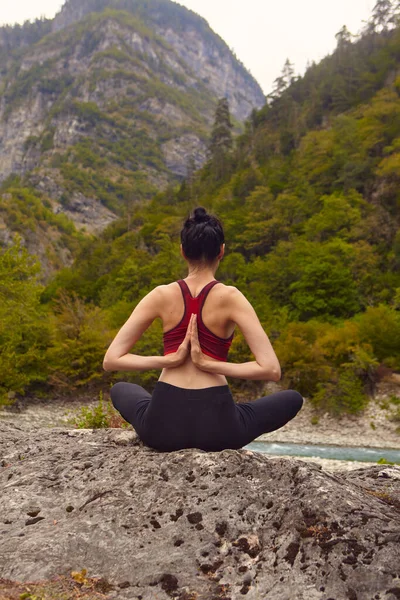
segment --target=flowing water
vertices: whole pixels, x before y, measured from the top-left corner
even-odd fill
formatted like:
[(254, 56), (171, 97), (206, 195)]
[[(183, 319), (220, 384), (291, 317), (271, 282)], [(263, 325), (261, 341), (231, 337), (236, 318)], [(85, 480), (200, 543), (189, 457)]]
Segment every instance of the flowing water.
[(391, 462), (400, 463), (400, 450), (383, 448), (373, 448), (351, 447), (336, 446), (316, 445), (307, 445), (283, 443), (253, 442), (244, 447), (247, 449), (276, 456), (287, 456), (316, 457), (329, 459), (375, 463), (382, 459)]

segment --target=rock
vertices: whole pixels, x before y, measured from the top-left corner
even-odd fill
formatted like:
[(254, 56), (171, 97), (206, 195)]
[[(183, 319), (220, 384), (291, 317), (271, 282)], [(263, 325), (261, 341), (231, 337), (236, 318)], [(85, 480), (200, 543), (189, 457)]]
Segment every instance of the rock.
[(116, 215), (105, 207), (99, 201), (94, 198), (90, 198), (79, 192), (75, 192), (70, 197), (66, 205), (59, 204), (55, 205), (54, 211), (56, 214), (63, 213), (72, 220), (78, 229), (84, 229), (91, 233), (97, 234), (105, 228), (111, 223), (117, 219)]
[[(131, 10), (169, 44), (165, 49), (173, 49), (174, 53), (165, 51), (163, 57), (169, 68), (179, 73), (183, 73), (183, 66), (189, 69), (215, 97), (220, 98), (226, 96), (229, 100), (233, 114), (240, 120), (247, 118), (253, 108), (261, 108), (265, 102), (265, 97), (259, 85), (237, 59), (224, 41), (215, 34), (203, 18), (181, 6), (166, 2), (142, 2), (139, 12), (134, 3), (128, 4), (122, 0), (114, 0), (113, 7), (125, 10)], [(79, 0), (67, 0), (52, 22), (52, 31), (59, 31), (83, 19), (88, 13), (101, 10), (109, 3), (105, 0), (87, 0), (83, 3)], [(143, 46), (135, 48), (130, 38), (124, 40), (138, 52), (149, 52), (149, 49)], [(151, 58), (158, 59), (154, 52)]]
[(110, 429), (107, 433), (107, 440), (115, 444), (124, 446), (136, 443), (140, 443), (138, 436), (135, 431), (130, 429), (128, 430), (114, 429)]
[(26, 520), (25, 524), (26, 526), (33, 525), (45, 519), (43, 518), (45, 517), (36, 517), (34, 518), (33, 518)]
[(187, 177), (188, 159), (190, 156), (194, 161), (196, 168), (199, 168), (205, 162), (206, 156), (206, 146), (205, 142), (200, 140), (199, 137), (193, 134), (186, 134), (175, 139), (170, 140), (162, 145), (162, 150), (167, 167), (173, 172), (183, 177)]
[(382, 471), (379, 472), (378, 476), (380, 477), (399, 480), (400, 478), (400, 470), (398, 469), (393, 469), (387, 468)]
[[(124, 0), (67, 0), (40, 43), (28, 43), (31, 35), (11, 36), (0, 26), (0, 48), (8, 47), (0, 79), (0, 183), (12, 174), (20, 175), (26, 184), (32, 184), (57, 213), (62, 212), (80, 229), (97, 234), (123, 213), (129, 189), (130, 209), (138, 202), (186, 176), (188, 157), (200, 168), (206, 158), (206, 141), (209, 136), (218, 99), (225, 96), (229, 99), (232, 116), (242, 122), (255, 109), (265, 105), (265, 97), (258, 83), (234, 55), (227, 45), (200, 16), (173, 2), (128, 2)], [(63, 264), (70, 264), (72, 256), (61, 238), (62, 252), (54, 248)], [(13, 228), (0, 227), (0, 235), (6, 242)], [(131, 12), (131, 16), (114, 10), (96, 14), (110, 7)], [(16, 56), (17, 37), (25, 38)], [(45, 258), (45, 248), (40, 252)]]
[(27, 512), (26, 514), (31, 517), (37, 517), (41, 511), (41, 510), (38, 506), (37, 508), (31, 507)]
[[(136, 437), (125, 445), (118, 442), (119, 435), (132, 432), (100, 430), (73, 435), (69, 430), (20, 430), (10, 424), (0, 422), (0, 450), (4, 465), (0, 470), (0, 511), (11, 521), (0, 535), (0, 578), (21, 582), (50, 579), (86, 569), (89, 577), (104, 578), (110, 585), (109, 597), (127, 600), (159, 598), (210, 600), (215, 598), (235, 600), (244, 596), (250, 600), (320, 600), (353, 598), (368, 600), (377, 597), (393, 600), (400, 589), (399, 568), (400, 516), (397, 503), (400, 468), (380, 465), (331, 475), (312, 462), (275, 458), (245, 450), (208, 453), (195, 449), (162, 454), (145, 446)], [(33, 527), (25, 527), (27, 502), (33, 506), (39, 503), (44, 518)], [(81, 471), (74, 467), (90, 461), (94, 467)]]

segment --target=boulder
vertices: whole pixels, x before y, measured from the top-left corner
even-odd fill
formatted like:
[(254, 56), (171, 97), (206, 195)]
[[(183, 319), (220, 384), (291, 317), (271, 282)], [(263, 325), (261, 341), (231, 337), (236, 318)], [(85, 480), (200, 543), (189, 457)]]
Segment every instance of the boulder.
[(166, 453), (157, 452), (143, 445), (134, 433), (115, 430), (21, 429), (12, 424), (0, 423), (0, 578), (18, 582), (46, 580), (86, 569), (89, 576), (101, 578), (108, 586), (104, 597), (125, 600), (230, 600), (245, 598), (249, 600), (364, 600), (376, 598), (391, 600), (400, 597), (400, 468), (392, 466), (377, 466), (332, 475), (314, 464), (291, 459), (273, 458), (243, 449), (211, 453), (195, 449)]

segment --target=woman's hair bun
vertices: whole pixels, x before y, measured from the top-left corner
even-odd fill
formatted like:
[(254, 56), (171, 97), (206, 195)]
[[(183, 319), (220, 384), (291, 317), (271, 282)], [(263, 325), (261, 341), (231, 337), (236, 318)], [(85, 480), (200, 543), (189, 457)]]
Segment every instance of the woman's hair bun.
[(216, 260), (221, 251), (221, 246), (224, 242), (224, 234), (222, 225), (219, 219), (214, 215), (207, 213), (206, 209), (202, 207), (196, 207), (184, 223), (181, 233), (181, 238), (182, 248), (186, 259), (190, 261), (204, 261), (211, 264)]
[(199, 207), (194, 210), (193, 217), (196, 223), (200, 223), (207, 222), (209, 221), (211, 217), (203, 207)]

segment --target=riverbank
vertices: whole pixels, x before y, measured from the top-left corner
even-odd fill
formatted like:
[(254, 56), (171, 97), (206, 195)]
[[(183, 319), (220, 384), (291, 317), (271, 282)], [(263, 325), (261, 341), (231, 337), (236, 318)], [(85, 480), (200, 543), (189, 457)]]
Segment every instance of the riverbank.
[[(393, 394), (393, 390), (382, 388), (361, 416), (346, 416), (339, 420), (327, 414), (321, 415), (317, 419), (310, 403), (306, 400), (303, 408), (296, 418), (280, 430), (261, 436), (258, 441), (312, 445), (328, 445), (354, 447), (368, 447), (400, 449), (400, 435), (396, 431), (400, 424), (389, 419), (395, 408), (388, 402), (388, 398)], [(87, 398), (73, 399), (58, 399), (51, 402), (35, 399), (28, 400), (11, 407), (7, 407), (0, 412), (0, 420), (12, 423), (23, 429), (63, 427), (74, 427), (70, 417), (79, 412), (82, 407), (91, 408), (97, 405), (98, 400)], [(314, 462), (327, 471), (351, 470), (368, 466), (368, 463), (355, 461), (335, 460), (315, 457), (309, 458), (298, 458), (307, 462)]]
[[(313, 463), (321, 467), (325, 471), (333, 473), (346, 471), (346, 472), (359, 469), (366, 468), (373, 466), (376, 463), (371, 463), (354, 461), (350, 461), (329, 459), (325, 459), (317, 457), (302, 457), (296, 456), (295, 459), (308, 463), (308, 464)], [(288, 460), (295, 458), (292, 456), (285, 456), (283, 455), (278, 457), (274, 456), (270, 456), (270, 458), (280, 458)]]
[[(73, 403), (65, 401), (56, 401), (50, 405), (37, 401), (19, 410), (12, 407), (6, 409), (0, 412), (0, 421), (11, 423), (23, 429), (42, 428), (40, 427), (50, 428), (61, 427), (74, 428), (70, 421), (71, 415), (76, 413), (80, 410), (82, 403)], [(308, 463), (312, 462), (318, 465), (324, 470), (329, 472), (348, 471), (371, 466), (371, 463), (352, 461), (326, 459), (317, 457), (296, 457), (296, 459), (301, 460)], [(298, 430), (293, 427), (294, 421), (282, 430), (282, 435), (278, 436), (278, 432), (260, 437), (268, 441), (290, 442), (292, 438), (299, 438)], [(306, 421), (308, 416), (309, 409), (307, 407), (302, 415), (301, 422)], [(84, 403), (84, 407), (93, 407), (98, 403), (94, 401), (88, 401)], [(287, 456), (283, 455), (279, 457), (289, 460), (294, 456)], [(282, 439), (271, 439), (273, 435)], [(346, 442), (347, 446), (352, 445)], [(307, 439), (305, 435), (304, 440)]]
[(395, 408), (388, 400), (390, 395), (383, 389), (369, 404), (363, 413), (359, 415), (347, 415), (339, 420), (327, 414), (316, 416), (310, 403), (306, 400), (302, 409), (295, 419), (282, 428), (274, 432), (260, 436), (259, 441), (277, 442), (284, 443), (335, 445), (340, 446), (387, 448), (400, 449), (400, 435), (399, 431), (400, 423), (390, 420)]
[[(62, 402), (53, 406), (51, 412), (46, 406), (31, 407), (27, 408), (23, 413), (18, 413), (8, 410), (3, 411), (0, 415), (0, 421), (11, 423), (23, 429), (29, 430), (33, 428), (37, 428), (44, 427), (50, 429), (57, 427), (62, 427), (73, 428), (73, 426), (68, 420), (71, 413), (80, 409), (77, 407), (72, 411)], [(316, 457), (296, 457), (296, 459), (309, 463), (313, 463), (318, 465), (324, 470), (329, 472), (346, 471), (369, 467), (372, 463), (353, 461), (327, 459)], [(284, 432), (280, 441), (290, 440), (294, 436), (294, 432), (289, 430), (289, 432)], [(294, 456), (287, 456), (283, 455), (278, 457), (289, 460)], [(96, 403), (88, 403), (84, 406), (94, 406)], [(268, 440), (273, 441), (267, 436), (262, 436)], [(269, 458), (277, 458), (274, 455)]]

